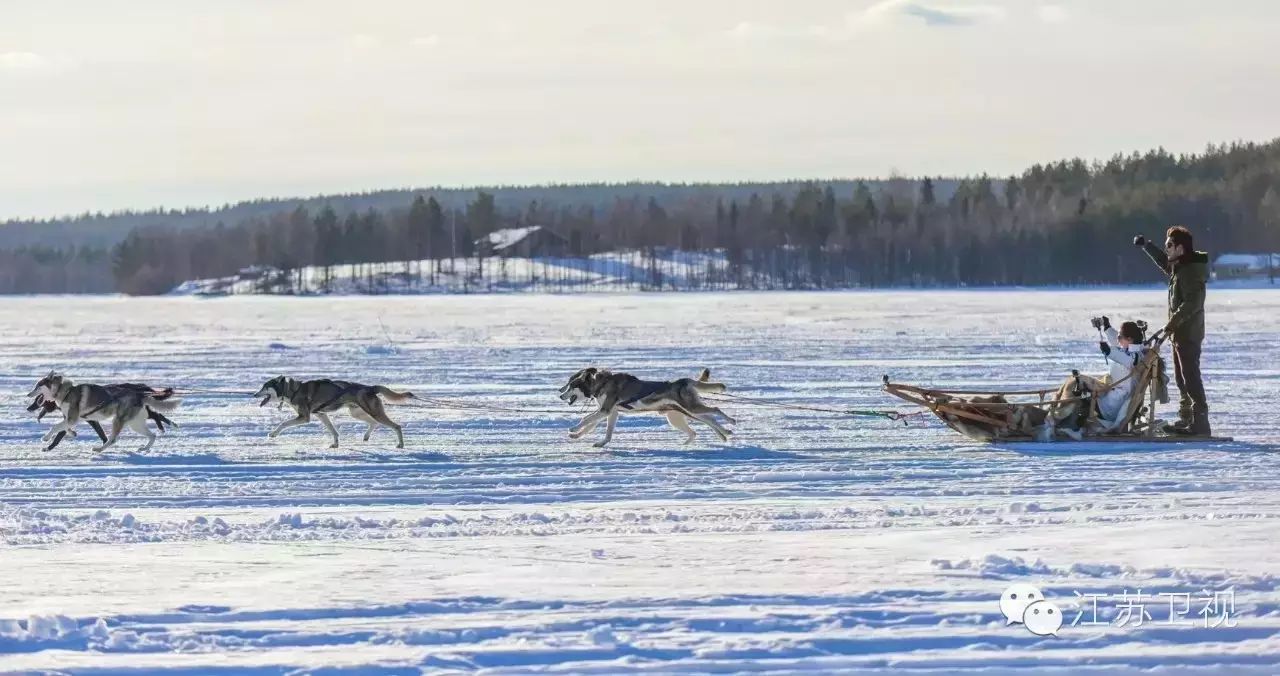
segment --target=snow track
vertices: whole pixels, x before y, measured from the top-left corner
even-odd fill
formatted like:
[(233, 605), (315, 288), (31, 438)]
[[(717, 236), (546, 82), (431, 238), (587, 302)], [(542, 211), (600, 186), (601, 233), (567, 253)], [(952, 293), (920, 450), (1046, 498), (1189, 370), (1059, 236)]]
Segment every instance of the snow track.
[[(556, 408), (555, 390), (575, 369), (594, 363), (662, 379), (694, 375), (704, 365), (736, 393), (821, 406), (896, 408), (876, 387), (883, 372), (902, 382), (1009, 388), (1046, 385), (1073, 368), (1101, 368), (1087, 321), (1091, 315), (1162, 317), (1162, 291), (933, 292), (347, 298), (118, 299), (42, 298), (0, 300), (0, 484), (0, 671), (55, 669), (70, 673), (294, 673), (338, 666), (369, 674), (449, 670), (588, 672), (1075, 672), (1132, 673), (1164, 666), (1172, 673), (1273, 673), (1280, 668), (1280, 417), (1272, 402), (1280, 390), (1280, 293), (1211, 290), (1205, 370), (1216, 431), (1238, 441), (1208, 446), (973, 444), (929, 420), (910, 423), (724, 404), (740, 422), (726, 445), (704, 428), (690, 447), (659, 418), (625, 418), (607, 450), (565, 438), (580, 412), (516, 414), (389, 406), (391, 417), (405, 424), (407, 449), (399, 452), (385, 429), (360, 442), (363, 426), (337, 416), (343, 447), (332, 450), (318, 424), (266, 439), (267, 430), (290, 414), (258, 406), (248, 395), (274, 374), (339, 377), (411, 390), (420, 395), (511, 407)], [(88, 429), (46, 454), (21, 395), (55, 366), (76, 381), (132, 381), (224, 392), (188, 394), (172, 418), (180, 424), (143, 456), (137, 436), (94, 458)], [(999, 595), (1013, 581), (1037, 585), (1071, 617), (1074, 594), (1234, 592), (1233, 626), (1204, 626), (1198, 617), (1171, 618), (1167, 599), (1149, 600), (1144, 626), (1065, 626), (1057, 637), (1038, 637), (1000, 616)]]

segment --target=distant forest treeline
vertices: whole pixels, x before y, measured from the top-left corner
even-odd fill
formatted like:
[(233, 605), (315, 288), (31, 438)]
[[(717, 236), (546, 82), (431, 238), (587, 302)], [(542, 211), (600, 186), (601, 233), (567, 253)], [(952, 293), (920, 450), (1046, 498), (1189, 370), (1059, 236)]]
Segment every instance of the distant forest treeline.
[[(1020, 175), (999, 179), (986, 176), (956, 180), (894, 178), (875, 182), (791, 182), (772, 184), (710, 185), (630, 184), (460, 190), (395, 191), (307, 200), (256, 201), (218, 210), (116, 215), (0, 226), (0, 246), (8, 228), (23, 228), (22, 240), (44, 227), (64, 235), (65, 246), (32, 243), (0, 251), (0, 293), (89, 292), (163, 293), (185, 279), (227, 276), (251, 264), (283, 268), (473, 256), (471, 241), (497, 229), (539, 224), (565, 237), (575, 256), (610, 250), (668, 248), (690, 251), (721, 250), (731, 266), (740, 262), (783, 261), (788, 270), (764, 270), (765, 278), (784, 287), (1014, 285), (1126, 283), (1152, 280), (1154, 272), (1126, 242), (1134, 232), (1157, 236), (1171, 223), (1187, 224), (1196, 234), (1198, 248), (1247, 252), (1280, 249), (1280, 139), (1271, 142), (1212, 146), (1200, 154), (1174, 155), (1159, 149), (1091, 164), (1079, 159), (1034, 166)], [(81, 237), (96, 226), (116, 232), (115, 240)], [(121, 240), (120, 223), (133, 223)]]

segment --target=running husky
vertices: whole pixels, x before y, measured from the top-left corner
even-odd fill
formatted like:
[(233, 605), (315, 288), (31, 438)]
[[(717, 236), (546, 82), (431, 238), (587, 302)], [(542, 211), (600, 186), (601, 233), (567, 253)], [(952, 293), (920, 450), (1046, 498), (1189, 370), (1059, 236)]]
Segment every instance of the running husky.
[(709, 382), (710, 371), (704, 368), (698, 379), (684, 378), (669, 382), (645, 381), (624, 373), (617, 373), (591, 367), (576, 372), (560, 390), (560, 398), (573, 405), (578, 399), (595, 400), (600, 409), (588, 415), (569, 431), (570, 438), (577, 439), (590, 432), (602, 421), (607, 419), (605, 438), (593, 445), (598, 448), (604, 447), (611, 440), (618, 415), (622, 413), (657, 412), (664, 413), (670, 425), (686, 434), (685, 444), (690, 443), (697, 434), (688, 424), (689, 418), (710, 426), (725, 442), (731, 432), (720, 425), (712, 416), (719, 415), (731, 424), (737, 422), (718, 408), (704, 404), (698, 393), (721, 393), (727, 388), (723, 384)]
[[(51, 428), (43, 437), (44, 441), (55, 440), (44, 450), (49, 450), (69, 434), (74, 435), (74, 428), (81, 419), (92, 422), (112, 421), (112, 429), (101, 445), (94, 448), (94, 452), (100, 452), (115, 444), (122, 429), (127, 426), (147, 438), (147, 443), (138, 452), (144, 452), (150, 449), (157, 437), (146, 425), (151, 410), (160, 413), (172, 411), (181, 403), (181, 399), (172, 397), (172, 391), (158, 391), (133, 387), (105, 386), (89, 384), (77, 385), (62, 375), (52, 372), (39, 381), (28, 396), (36, 399), (38, 407), (45, 409), (52, 404), (64, 412), (64, 420)], [(100, 427), (94, 430), (101, 433)]]
[[(126, 390), (152, 395), (159, 400), (167, 399), (173, 395), (173, 388), (157, 389), (146, 385), (133, 383), (121, 383), (104, 386), (113, 397)], [(60, 410), (58, 403), (46, 399), (42, 393), (37, 392), (32, 402), (27, 408), (28, 413), (39, 411), (36, 417), (37, 422), (51, 412)], [(172, 427), (177, 427), (176, 423), (154, 409), (146, 408), (147, 417), (154, 421), (159, 432), (164, 433), (166, 424)], [(56, 448), (66, 436), (76, 437), (75, 430), (63, 430), (56, 433), (53, 440), (44, 450), (48, 451)], [(99, 422), (95, 420), (86, 420), (104, 444), (108, 441), (107, 435)]]
[(298, 417), (282, 422), (268, 436), (274, 438), (287, 428), (309, 423), (313, 414), (318, 418), (333, 438), (332, 448), (339, 448), (338, 434), (327, 414), (346, 408), (352, 416), (369, 424), (363, 438), (368, 442), (376, 423), (393, 429), (397, 435), (397, 448), (404, 448), (402, 426), (390, 420), (386, 413), (380, 396), (392, 402), (400, 402), (415, 398), (411, 392), (400, 393), (383, 386), (368, 386), (350, 382), (326, 379), (303, 381), (284, 376), (278, 376), (267, 381), (254, 396), (263, 398), (262, 407), (276, 400), (281, 409), (287, 402), (295, 411)]

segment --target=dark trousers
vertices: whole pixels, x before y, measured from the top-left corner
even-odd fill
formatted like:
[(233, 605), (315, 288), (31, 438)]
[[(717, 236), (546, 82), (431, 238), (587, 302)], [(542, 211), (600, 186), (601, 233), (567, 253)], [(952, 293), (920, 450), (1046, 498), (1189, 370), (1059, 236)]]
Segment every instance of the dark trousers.
[(1174, 365), (1175, 381), (1180, 393), (1179, 413), (1181, 418), (1188, 419), (1192, 413), (1207, 414), (1208, 408), (1200, 368), (1201, 342), (1175, 342), (1172, 346)]

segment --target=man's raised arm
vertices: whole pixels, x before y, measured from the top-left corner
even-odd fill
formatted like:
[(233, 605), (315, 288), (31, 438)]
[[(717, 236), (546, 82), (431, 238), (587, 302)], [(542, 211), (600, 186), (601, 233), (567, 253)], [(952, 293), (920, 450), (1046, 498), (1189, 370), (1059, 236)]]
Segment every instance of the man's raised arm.
[(1171, 275), (1168, 258), (1164, 251), (1154, 243), (1148, 240), (1142, 235), (1134, 236), (1133, 242), (1135, 246), (1140, 246), (1148, 256), (1161, 270), (1167, 276)]

